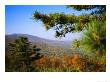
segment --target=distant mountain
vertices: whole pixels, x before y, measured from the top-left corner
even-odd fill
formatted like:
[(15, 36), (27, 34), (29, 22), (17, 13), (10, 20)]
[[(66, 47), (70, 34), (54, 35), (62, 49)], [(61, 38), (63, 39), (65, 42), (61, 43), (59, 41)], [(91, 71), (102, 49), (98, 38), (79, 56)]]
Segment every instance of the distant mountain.
[(72, 41), (62, 41), (52, 40), (41, 38), (37, 36), (30, 35), (26, 34), (13, 34), (9, 35), (6, 35), (6, 41), (7, 39), (10, 40), (8, 39), (13, 40), (21, 36), (27, 37), (29, 41), (33, 43), (33, 42), (36, 43), (36, 42), (43, 43), (53, 46), (66, 47), (71, 47)]
[(9, 35), (5, 35), (5, 47), (7, 48), (8, 47), (8, 43), (12, 42), (19, 37), (23, 36), (21, 37), (27, 37), (29, 41), (30, 41), (32, 45), (36, 45), (37, 47), (41, 48), (42, 52), (42, 53), (49, 54), (70, 54), (74, 51), (71, 50), (71, 47), (72, 41), (62, 41), (52, 40), (41, 38), (37, 36), (30, 35), (26, 34), (13, 34)]

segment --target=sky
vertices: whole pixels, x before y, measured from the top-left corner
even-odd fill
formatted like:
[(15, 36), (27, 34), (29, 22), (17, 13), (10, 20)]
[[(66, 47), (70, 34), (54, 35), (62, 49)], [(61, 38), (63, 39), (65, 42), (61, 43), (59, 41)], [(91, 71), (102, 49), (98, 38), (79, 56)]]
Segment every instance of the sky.
[(76, 15), (81, 15), (83, 13), (90, 13), (90, 11), (85, 12), (87, 11), (85, 11), (79, 12), (70, 8), (65, 7), (67, 6), (61, 5), (6, 5), (5, 8), (5, 34), (27, 34), (37, 36), (42, 38), (54, 40), (67, 41), (71, 41), (73, 40), (81, 37), (82, 33), (71, 33), (66, 35), (66, 37), (60, 38), (55, 38), (55, 30), (51, 29), (48, 32), (45, 28), (42, 22), (39, 21), (37, 22), (32, 19), (32, 16), (33, 14), (36, 10), (42, 13), (46, 14), (58, 12), (61, 13), (59, 12), (64, 12), (66, 14), (72, 14), (74, 13)]

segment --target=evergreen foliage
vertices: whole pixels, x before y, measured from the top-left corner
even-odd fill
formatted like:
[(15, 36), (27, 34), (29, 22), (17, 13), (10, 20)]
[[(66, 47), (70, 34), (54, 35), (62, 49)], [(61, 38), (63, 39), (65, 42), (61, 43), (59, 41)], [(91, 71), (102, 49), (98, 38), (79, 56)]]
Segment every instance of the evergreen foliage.
[[(6, 63), (5, 61), (6, 65), (6, 71), (28, 71), (26, 72), (31, 71), (35, 71), (31, 69), (34, 69), (32, 65), (32, 61), (39, 59), (41, 57), (40, 53), (37, 52), (41, 50), (35, 46), (31, 46), (30, 41), (29, 43), (28, 38), (24, 37), (20, 37), (13, 42), (14, 43), (9, 43), (8, 48), (9, 52), (8, 50), (9, 54), (6, 55)], [(32, 56), (33, 55), (35, 56)]]
[(43, 14), (37, 11), (36, 10), (33, 14), (33, 19), (37, 21), (39, 20), (42, 21), (47, 30), (54, 28), (56, 32), (56, 37), (65, 37), (65, 34), (70, 33), (81, 31), (86, 28), (83, 28), (90, 22), (94, 19), (99, 19), (101, 21), (105, 20), (106, 16), (105, 17), (106, 6), (104, 5), (99, 5), (101, 6), (95, 5), (71, 5), (66, 7), (72, 8), (80, 12), (80, 11), (84, 10), (89, 11), (87, 10), (92, 10), (92, 13), (88, 14), (84, 14), (77, 16), (73, 14), (57, 13), (51, 13), (47, 15), (48, 14)]

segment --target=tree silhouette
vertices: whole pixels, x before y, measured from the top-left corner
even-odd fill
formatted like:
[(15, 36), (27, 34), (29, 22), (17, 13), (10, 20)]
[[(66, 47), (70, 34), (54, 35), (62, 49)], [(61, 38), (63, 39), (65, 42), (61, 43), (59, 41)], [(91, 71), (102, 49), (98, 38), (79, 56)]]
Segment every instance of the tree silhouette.
[[(9, 51), (8, 51), (10, 55), (9, 56), (12, 68), (12, 69), (9, 70), (16, 71), (35, 71), (31, 69), (33, 69), (32, 62), (33, 61), (40, 58), (41, 57), (40, 53), (37, 52), (41, 50), (35, 46), (32, 46), (28, 40), (28, 38), (26, 37), (20, 37), (13, 42), (14, 43), (9, 43), (8, 48), (9, 46)], [(34, 55), (32, 58), (31, 56), (34, 54)]]
[(54, 28), (56, 31), (56, 37), (65, 37), (65, 34), (70, 33), (81, 31), (86, 28), (85, 27), (85, 26), (94, 19), (96, 19), (100, 21), (105, 21), (106, 15), (105, 17), (106, 6), (104, 5), (71, 5), (66, 7), (71, 8), (80, 12), (80, 11), (85, 10), (85, 11), (92, 10), (92, 13), (89, 14), (85, 13), (87, 14), (83, 14), (79, 16), (77, 16), (73, 14), (57, 13), (43, 14), (37, 11), (36, 10), (33, 14), (33, 20), (34, 18), (37, 22), (38, 20), (42, 21), (47, 30)]

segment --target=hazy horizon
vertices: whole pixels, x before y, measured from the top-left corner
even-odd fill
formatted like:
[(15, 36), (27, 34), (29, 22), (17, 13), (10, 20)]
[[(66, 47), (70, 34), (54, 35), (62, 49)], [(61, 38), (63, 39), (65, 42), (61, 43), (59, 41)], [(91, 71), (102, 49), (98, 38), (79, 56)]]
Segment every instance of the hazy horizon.
[(55, 39), (57, 40), (51, 39), (43, 38), (39, 36), (28, 34), (16, 33), (12, 33), (14, 34), (4, 34), (7, 35), (27, 35), (37, 37), (44, 39), (57, 41), (65, 41), (70, 42), (74, 40), (63, 40)]

